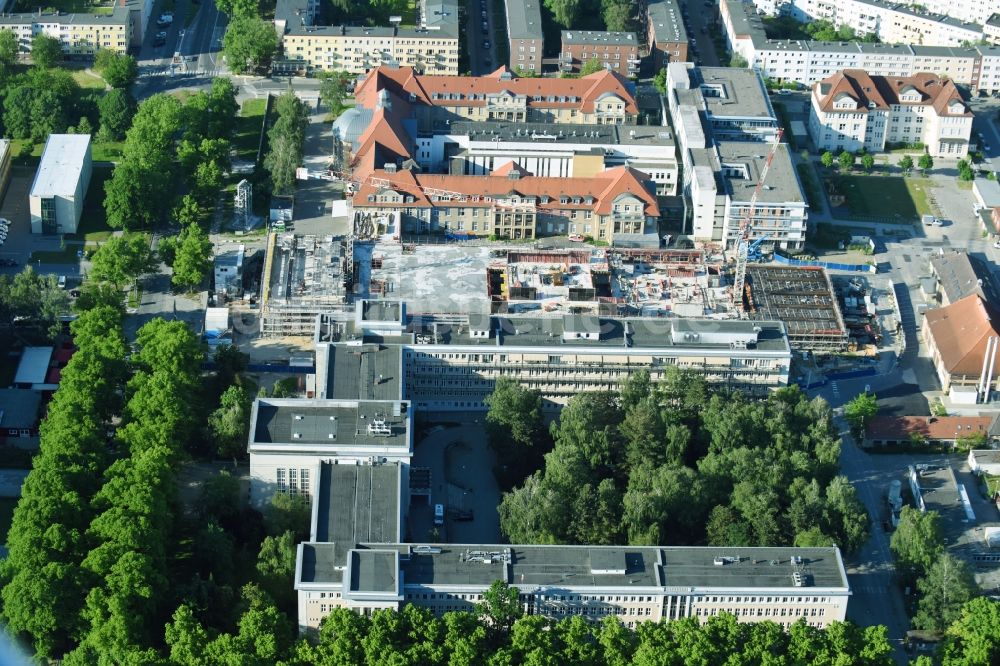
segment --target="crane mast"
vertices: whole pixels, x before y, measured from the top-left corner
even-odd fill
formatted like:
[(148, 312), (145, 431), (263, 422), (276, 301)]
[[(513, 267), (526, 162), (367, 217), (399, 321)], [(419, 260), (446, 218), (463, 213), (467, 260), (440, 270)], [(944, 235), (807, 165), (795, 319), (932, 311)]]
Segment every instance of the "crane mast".
[(749, 242), (752, 220), (756, 210), (756, 206), (759, 195), (763, 188), (768, 171), (780, 144), (783, 133), (783, 128), (778, 128), (759, 178), (746, 211), (740, 222), (737, 239), (737, 259), (733, 291), (733, 297), (740, 313), (745, 316), (744, 297), (746, 274), (749, 252)]

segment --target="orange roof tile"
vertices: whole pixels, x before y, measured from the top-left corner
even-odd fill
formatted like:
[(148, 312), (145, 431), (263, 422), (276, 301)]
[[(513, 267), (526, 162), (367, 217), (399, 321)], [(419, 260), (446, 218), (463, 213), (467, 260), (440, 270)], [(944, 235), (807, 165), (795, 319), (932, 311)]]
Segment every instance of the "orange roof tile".
[(508, 177), (512, 172), (516, 172), (523, 176), (528, 176), (533, 175), (513, 160), (511, 160), (491, 172), (489, 176)]
[(907, 439), (912, 435), (918, 435), (929, 440), (953, 440), (960, 436), (966, 436), (977, 433), (988, 434), (994, 417), (982, 416), (975, 417), (967, 416), (947, 416), (943, 417), (923, 416), (876, 416), (869, 420), (866, 430), (868, 439), (885, 439), (898, 440)]
[[(375, 169), (363, 183), (354, 196), (354, 206), (369, 206), (367, 197), (383, 190), (386, 183), (389, 189), (411, 195), (415, 200), (408, 205), (421, 207), (462, 205), (489, 207), (493, 204), (488, 198), (505, 197), (516, 194), (540, 199), (536, 205), (539, 210), (562, 209), (592, 210), (600, 215), (610, 214), (616, 199), (623, 194), (631, 194), (643, 202), (645, 216), (658, 216), (659, 212), (655, 196), (648, 185), (649, 175), (629, 167), (622, 166), (610, 169), (590, 178), (573, 178), (525, 176), (513, 178), (509, 176), (513, 168), (507, 170), (507, 176), (490, 175), (484, 176), (417, 174), (404, 170), (393, 173)], [(550, 198), (546, 204), (539, 201), (544, 195)], [(437, 201), (431, 200), (433, 196), (444, 197)], [(569, 200), (565, 203), (560, 202), (561, 196)]]
[(972, 294), (945, 307), (929, 310), (925, 315), (927, 325), (934, 344), (945, 368), (952, 374), (980, 376), (988, 338), (994, 336), (1000, 336), (1000, 320), (996, 319), (984, 300), (977, 294)]
[(606, 70), (575, 79), (535, 78), (520, 78), (503, 66), (488, 75), (479, 77), (418, 75), (409, 67), (394, 68), (381, 66), (371, 72), (358, 86), (355, 92), (356, 103), (369, 108), (375, 108), (379, 91), (387, 89), (399, 98), (428, 105), (454, 106), (457, 100), (465, 106), (486, 106), (485, 95), (494, 95), (506, 91), (515, 95), (528, 97), (528, 106), (540, 108), (576, 108), (585, 113), (593, 112), (597, 101), (608, 95), (614, 95), (623, 100), (626, 113), (637, 114), (638, 108), (634, 97), (629, 91), (629, 82), (618, 73)]
[(375, 112), (370, 123), (359, 138), (358, 145), (352, 149), (357, 160), (372, 153), (374, 158), (383, 162), (395, 162), (397, 158), (404, 159), (412, 156), (411, 148), (412, 140), (399, 124), (395, 115), (386, 113), (385, 108), (379, 108)]

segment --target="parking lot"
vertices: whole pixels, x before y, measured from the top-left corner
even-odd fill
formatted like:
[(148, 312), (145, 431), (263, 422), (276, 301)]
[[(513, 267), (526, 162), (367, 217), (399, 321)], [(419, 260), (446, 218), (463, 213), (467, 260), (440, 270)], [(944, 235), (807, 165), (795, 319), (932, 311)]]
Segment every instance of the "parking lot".
[[(16, 261), (17, 266), (0, 266), (0, 272), (9, 274), (20, 271), (28, 261), (33, 252), (58, 252), (62, 246), (60, 236), (32, 235), (30, 229), (30, 216), (28, 204), (29, 193), (34, 177), (34, 172), (30, 167), (15, 166), (0, 208), (0, 217), (10, 220), (11, 224), (6, 239), (0, 247), (0, 258)], [(43, 260), (32, 265), (38, 272), (74, 276), (79, 274), (79, 267), (77, 263), (48, 263)]]
[[(485, 415), (480, 413), (462, 413), (447, 416), (439, 423), (430, 423), (425, 436), (418, 432), (412, 464), (416, 467), (426, 467), (431, 470), (432, 494), (430, 504), (417, 497), (411, 505), (407, 530), (409, 537), (416, 541), (429, 540), (433, 524), (433, 504), (444, 504), (446, 512), (445, 525), (438, 528), (440, 542), (459, 543), (496, 543), (500, 537), (498, 507), (500, 494), (492, 472), (493, 454), (487, 445), (485, 430), (481, 422)], [(472, 520), (459, 519), (459, 512), (471, 512)]]

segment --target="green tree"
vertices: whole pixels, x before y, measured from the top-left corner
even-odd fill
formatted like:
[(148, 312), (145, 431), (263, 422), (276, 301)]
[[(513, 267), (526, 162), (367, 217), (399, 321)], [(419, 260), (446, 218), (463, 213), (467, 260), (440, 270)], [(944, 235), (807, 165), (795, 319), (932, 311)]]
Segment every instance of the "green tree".
[(954, 622), (960, 618), (963, 606), (980, 593), (972, 572), (964, 562), (949, 554), (945, 553), (939, 555), (923, 577), (918, 580), (917, 587), (921, 595), (917, 613), (914, 617), (914, 624), (917, 628), (937, 632), (943, 632)]
[(972, 181), (975, 177), (973, 169), (969, 161), (967, 160), (959, 160), (957, 164), (958, 176), (960, 181)]
[(580, 72), (580, 76), (585, 76), (603, 71), (605, 68), (601, 60), (593, 58), (585, 61), (581, 67)]
[(983, 597), (976, 597), (963, 606), (958, 616), (946, 630), (939, 651), (942, 666), (960, 666), (994, 664), (1000, 662), (1000, 640), (996, 640), (1000, 633), (1000, 602)]
[(137, 75), (137, 63), (133, 56), (119, 53), (109, 49), (99, 49), (95, 56), (93, 67), (112, 88), (119, 89), (125, 89), (133, 84)]
[(812, 527), (795, 535), (794, 546), (799, 547), (827, 547), (835, 545), (833, 539), (825, 535), (819, 527)]
[(654, 74), (653, 85), (660, 94), (666, 94), (667, 76), (667, 72), (666, 68), (662, 68)]
[(87, 280), (81, 285), (80, 293), (72, 307), (79, 313), (101, 307), (109, 307), (117, 310), (124, 315), (124, 296), (121, 290), (112, 285), (91, 280)]
[(236, 468), (238, 458), (245, 450), (249, 429), (250, 409), (252, 405), (253, 397), (242, 386), (232, 385), (222, 394), (220, 407), (208, 416), (208, 430), (210, 438), (214, 443), (216, 451), (219, 455), (232, 458)]
[(301, 144), (296, 142), (295, 138), (286, 134), (278, 134), (269, 143), (269, 149), (264, 161), (264, 165), (271, 177), (273, 191), (277, 194), (286, 194), (294, 191), (296, 169), (301, 165)]
[(844, 415), (850, 425), (852, 434), (858, 441), (864, 436), (865, 428), (865, 423), (875, 416), (878, 411), (877, 397), (871, 393), (866, 392), (855, 396), (844, 408)]
[(311, 506), (307, 496), (277, 492), (272, 495), (269, 503), (264, 509), (264, 522), (267, 533), (272, 536), (278, 536), (288, 532), (294, 532), (297, 541), (307, 540), (309, 533), (309, 524), (311, 513)]
[(867, 152), (862, 154), (860, 159), (863, 170), (867, 173), (871, 173), (874, 167), (875, 163), (874, 156)]
[(350, 74), (346, 72), (332, 72), (323, 76), (321, 80), (320, 97), (324, 105), (328, 107), (333, 116), (339, 116), (344, 110), (344, 101), (348, 94), (348, 86), (352, 78)]
[(545, 0), (544, 4), (552, 13), (556, 23), (565, 29), (571, 29), (575, 27), (581, 4), (580, 0)]
[(0, 276), (0, 317), (16, 337), (31, 327), (37, 327), (50, 337), (55, 337), (61, 330), (60, 316), (70, 312), (70, 300), (65, 290), (60, 288), (55, 275), (45, 275), (36, 273), (31, 266), (27, 266), (11, 279), (6, 276)]
[(840, 153), (838, 157), (838, 161), (840, 168), (846, 171), (850, 171), (853, 167), (855, 163), (856, 157), (854, 153), (845, 150)]
[(239, 75), (252, 74), (265, 68), (278, 49), (278, 39), (272, 24), (256, 16), (235, 16), (230, 22), (223, 39), (223, 52), (227, 63), (233, 73)]
[(44, 69), (54, 67), (62, 61), (63, 55), (61, 43), (59, 39), (48, 35), (44, 33), (36, 33), (32, 39), (31, 46), (31, 58), (33, 63), (37, 66)]
[(183, 379), (196, 379), (200, 373), (205, 356), (204, 344), (184, 321), (168, 321), (158, 318), (148, 322), (138, 330), (135, 343), (138, 352), (132, 355), (132, 360), (138, 367), (151, 373), (162, 371), (171, 376)]
[(179, 236), (173, 268), (172, 283), (176, 288), (191, 290), (198, 286), (202, 283), (211, 267), (213, 246), (207, 235), (199, 226), (193, 224), (186, 227)]
[(900, 159), (898, 163), (899, 168), (903, 171), (904, 174), (908, 174), (912, 169), (914, 165), (912, 158), (908, 155), (903, 155)]
[(890, 548), (895, 556), (901, 573), (911, 582), (923, 576), (944, 551), (944, 540), (939, 513), (932, 511), (922, 512), (912, 507), (904, 506), (901, 512), (899, 524), (890, 540)]
[(215, 0), (216, 7), (223, 13), (231, 17), (255, 17), (259, 15), (259, 4), (258, 0)]
[(925, 177), (928, 171), (933, 168), (934, 164), (933, 158), (926, 152), (919, 157), (917, 165), (920, 170)]
[(99, 112), (100, 136), (103, 140), (122, 140), (131, 124), (132, 118), (135, 113), (135, 101), (126, 90), (114, 89), (98, 98), (97, 104)]
[(296, 534), (290, 530), (278, 536), (267, 536), (262, 543), (258, 556), (256, 567), (261, 586), (289, 613), (295, 613), (295, 597), (294, 584), (296, 557)]
[(12, 30), (4, 30), (0, 32), (0, 85), (12, 74), (17, 63), (18, 53), (19, 50), (16, 36)]
[(95, 280), (107, 282), (119, 288), (134, 284), (140, 277), (156, 270), (156, 258), (150, 246), (150, 239), (146, 234), (125, 232), (111, 237), (92, 255), (90, 277)]
[[(205, 209), (194, 194), (188, 193), (183, 196), (178, 205), (173, 209), (172, 216), (174, 221), (181, 225), (184, 229), (200, 225), (206, 213)], [(180, 241), (179, 237), (175, 237), (170, 239), (173, 243), (173, 247), (167, 246), (166, 252), (174, 252), (170, 256), (170, 261), (164, 260), (169, 265), (173, 265), (177, 247)]]
[(731, 56), (728, 67), (739, 68), (745, 68), (749, 67), (749, 64), (745, 57), (738, 53), (733, 53)]
[(204, 518), (222, 523), (231, 520), (239, 514), (242, 504), (240, 496), (240, 480), (225, 470), (221, 470), (216, 474), (208, 478), (203, 484), (198, 508)]
[(484, 400), (488, 409), (486, 420), (487, 435), (491, 445), (497, 452), (505, 454), (512, 453), (517, 448), (529, 448), (535, 446), (543, 435), (543, 428), (541, 410), (541, 396), (538, 392), (525, 388), (511, 378), (501, 377), (496, 380), (493, 392)]
[(500, 580), (496, 580), (491, 584), (490, 588), (483, 593), (482, 600), (476, 606), (476, 613), (486, 625), (489, 643), (498, 647), (509, 635), (516, 621), (524, 615), (524, 609), (519, 599), (520, 591), (517, 587), (510, 586)]
[(632, 17), (635, 13), (635, 9), (630, 0), (602, 0), (602, 13), (607, 31), (627, 31), (633, 29)]

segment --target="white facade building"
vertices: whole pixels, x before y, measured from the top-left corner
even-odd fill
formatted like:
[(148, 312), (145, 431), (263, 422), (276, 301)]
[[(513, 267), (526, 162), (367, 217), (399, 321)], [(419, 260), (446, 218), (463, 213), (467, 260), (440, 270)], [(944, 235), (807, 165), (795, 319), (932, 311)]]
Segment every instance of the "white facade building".
[(962, 46), (929, 46), (926, 41), (904, 44), (888, 44), (853, 42), (829, 42), (767, 39), (761, 18), (752, 5), (738, 0), (720, 0), (720, 11), (729, 49), (745, 58), (750, 66), (766, 77), (781, 82), (794, 82), (809, 86), (844, 69), (863, 69), (871, 75), (906, 77), (921, 72), (928, 72), (951, 79), (954, 83), (989, 93), (1000, 90), (1000, 47), (990, 45)]
[(814, 143), (821, 150), (856, 152), (863, 149), (869, 152), (882, 152), (889, 145), (922, 143), (931, 156), (962, 158), (968, 154), (973, 116), (954, 84), (928, 73), (905, 77), (872, 76), (861, 70), (846, 70), (816, 83), (812, 90), (809, 130)]
[(75, 233), (83, 211), (84, 203), (91, 176), (92, 166), (90, 135), (51, 134), (47, 140), (29, 196), (29, 208), (32, 233), (42, 234)]
[(407, 401), (368, 401), (261, 398), (255, 401), (252, 410), (248, 449), (250, 456), (250, 501), (253, 506), (262, 507), (274, 492), (313, 495), (317, 482), (321, 462), (332, 462), (343, 465), (397, 463), (407, 466), (412, 455), (412, 412)]

